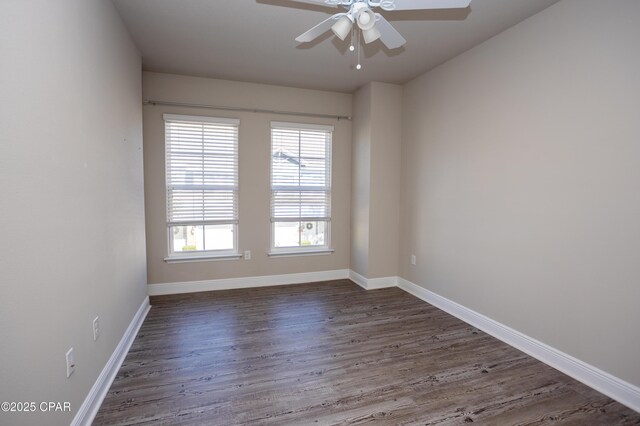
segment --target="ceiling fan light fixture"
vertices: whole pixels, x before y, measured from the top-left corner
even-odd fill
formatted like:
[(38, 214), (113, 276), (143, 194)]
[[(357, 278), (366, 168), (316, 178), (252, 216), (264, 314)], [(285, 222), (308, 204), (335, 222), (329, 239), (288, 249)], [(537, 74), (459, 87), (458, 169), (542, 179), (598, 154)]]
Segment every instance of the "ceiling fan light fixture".
[(363, 37), (366, 44), (370, 43), (380, 38), (381, 34), (379, 30), (374, 26), (372, 28), (365, 30), (361, 31), (363, 32)]
[(294, 39), (302, 44), (313, 41), (331, 29), (338, 38), (345, 41), (350, 31), (352, 32), (351, 39), (350, 51), (355, 51), (354, 40), (357, 44), (358, 55), (360, 50), (360, 36), (354, 34), (358, 28), (362, 31), (364, 42), (368, 44), (379, 39), (388, 49), (397, 49), (405, 45), (406, 41), (402, 35), (388, 22), (382, 14), (373, 12), (372, 9), (379, 8), (386, 11), (397, 10), (406, 10), (462, 9), (468, 7), (472, 0), (292, 0), (300, 2), (336, 7), (341, 6), (346, 9), (347, 13), (338, 13), (326, 19)]
[(375, 25), (376, 21), (376, 18), (374, 13), (371, 9), (367, 8), (362, 8), (364, 9), (359, 10), (357, 14), (356, 20), (358, 25), (360, 29), (364, 31), (372, 29)]
[(345, 15), (340, 18), (337, 21), (331, 28), (331, 29), (336, 36), (342, 40), (346, 40), (345, 39), (351, 30), (353, 23), (352, 19), (347, 15)]

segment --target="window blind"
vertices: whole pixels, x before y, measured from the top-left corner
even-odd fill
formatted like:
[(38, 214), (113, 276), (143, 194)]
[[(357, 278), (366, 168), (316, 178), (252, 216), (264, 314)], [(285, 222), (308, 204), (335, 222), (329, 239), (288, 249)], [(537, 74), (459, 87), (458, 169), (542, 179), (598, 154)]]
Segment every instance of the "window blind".
[(324, 126), (302, 125), (287, 123), (272, 122), (272, 152), (271, 185), (272, 192), (271, 203), (271, 222), (304, 221), (330, 221), (331, 215), (331, 159), (332, 127)]
[(239, 120), (165, 114), (167, 211), (167, 226), (206, 224), (236, 224), (238, 220), (238, 134)]

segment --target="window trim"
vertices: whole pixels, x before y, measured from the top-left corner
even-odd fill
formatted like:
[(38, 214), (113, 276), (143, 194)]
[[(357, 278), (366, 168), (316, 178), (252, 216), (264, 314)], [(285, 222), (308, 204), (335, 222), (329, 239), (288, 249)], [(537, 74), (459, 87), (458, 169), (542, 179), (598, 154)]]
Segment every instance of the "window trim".
[(163, 113), (163, 121), (180, 121), (203, 122), (217, 124), (226, 124), (238, 126), (240, 125), (240, 119), (234, 118), (203, 116), (186, 115), (178, 114), (173, 114)]
[(277, 251), (275, 252), (271, 251), (266, 254), (270, 257), (296, 257), (305, 256), (324, 255), (328, 255), (332, 254), (336, 251), (330, 248), (326, 248), (321, 250), (314, 250), (302, 251), (298, 250), (290, 251)]
[(296, 130), (300, 130), (323, 131), (332, 133), (335, 131), (335, 127), (333, 125), (311, 124), (299, 123), (287, 122), (271, 121), (270, 126), (270, 130), (276, 128), (283, 129)]
[[(326, 222), (326, 229), (325, 244), (321, 246), (297, 246), (275, 247), (275, 223), (280, 221), (273, 218), (270, 210), (270, 248), (267, 254), (270, 257), (287, 257), (311, 255), (322, 255), (331, 254), (335, 251), (332, 246), (331, 235), (331, 226), (332, 218), (330, 209), (330, 214), (328, 219), (315, 219), (315, 221)], [(269, 136), (270, 142), (269, 146), (270, 180), (270, 206), (273, 198), (273, 129), (279, 129), (317, 131), (326, 132), (331, 134), (329, 179), (330, 183), (329, 189), (330, 195), (330, 206), (332, 205), (333, 193), (333, 134), (336, 128), (332, 125), (300, 123), (289, 122), (271, 121), (269, 129)], [(313, 218), (305, 221), (314, 221)], [(300, 223), (306, 220), (300, 219)]]
[(186, 252), (184, 256), (169, 256), (164, 258), (164, 261), (168, 263), (186, 263), (207, 261), (228, 260), (238, 260), (242, 258), (242, 254), (238, 253), (220, 254), (195, 254)]
[[(206, 250), (179, 252), (174, 251), (172, 233), (172, 227), (179, 226), (187, 226), (189, 225), (170, 223), (168, 215), (169, 204), (168, 193), (169, 183), (167, 148), (167, 138), (166, 127), (168, 121), (177, 121), (203, 123), (222, 124), (230, 125), (236, 127), (236, 189), (235, 187), (237, 212), (239, 213), (239, 150), (240, 128), (240, 119), (234, 118), (174, 114), (165, 113), (163, 114), (165, 146), (164, 144), (165, 181), (165, 223), (167, 242), (167, 255), (163, 260), (168, 263), (193, 262), (213, 260), (225, 260), (240, 259), (242, 256), (239, 251), (238, 243), (239, 241), (238, 235), (239, 223), (238, 219), (232, 222), (225, 222), (233, 225), (233, 249)], [(213, 224), (206, 221), (195, 221), (190, 225), (203, 226)]]

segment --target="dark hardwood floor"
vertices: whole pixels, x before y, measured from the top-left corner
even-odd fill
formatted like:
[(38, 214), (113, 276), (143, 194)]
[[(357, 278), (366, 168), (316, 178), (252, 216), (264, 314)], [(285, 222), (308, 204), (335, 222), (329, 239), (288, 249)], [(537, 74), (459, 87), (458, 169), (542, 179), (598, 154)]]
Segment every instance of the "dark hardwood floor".
[(314, 425), (367, 423), (449, 425), (473, 423), (504, 425), (521, 424), (640, 425), (640, 415), (534, 359), (397, 288), (366, 291), (347, 280), (322, 283), (153, 297), (152, 307), (95, 420), (95, 425), (137, 424), (196, 425), (277, 424)]

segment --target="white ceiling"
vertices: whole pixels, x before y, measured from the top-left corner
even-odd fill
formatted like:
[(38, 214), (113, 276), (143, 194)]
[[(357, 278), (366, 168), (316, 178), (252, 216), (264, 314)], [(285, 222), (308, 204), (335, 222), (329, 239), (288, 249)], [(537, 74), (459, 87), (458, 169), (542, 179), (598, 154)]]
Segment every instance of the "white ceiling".
[(469, 9), (449, 10), (384, 12), (385, 16), (408, 42), (402, 48), (390, 51), (377, 41), (363, 48), (362, 70), (355, 71), (356, 56), (348, 50), (348, 41), (341, 41), (329, 32), (312, 43), (298, 44), (294, 38), (334, 13), (337, 9), (284, 0), (113, 0), (141, 53), (144, 70), (347, 92), (352, 92), (369, 81), (404, 83), (557, 2), (559, 0), (473, 0)]

